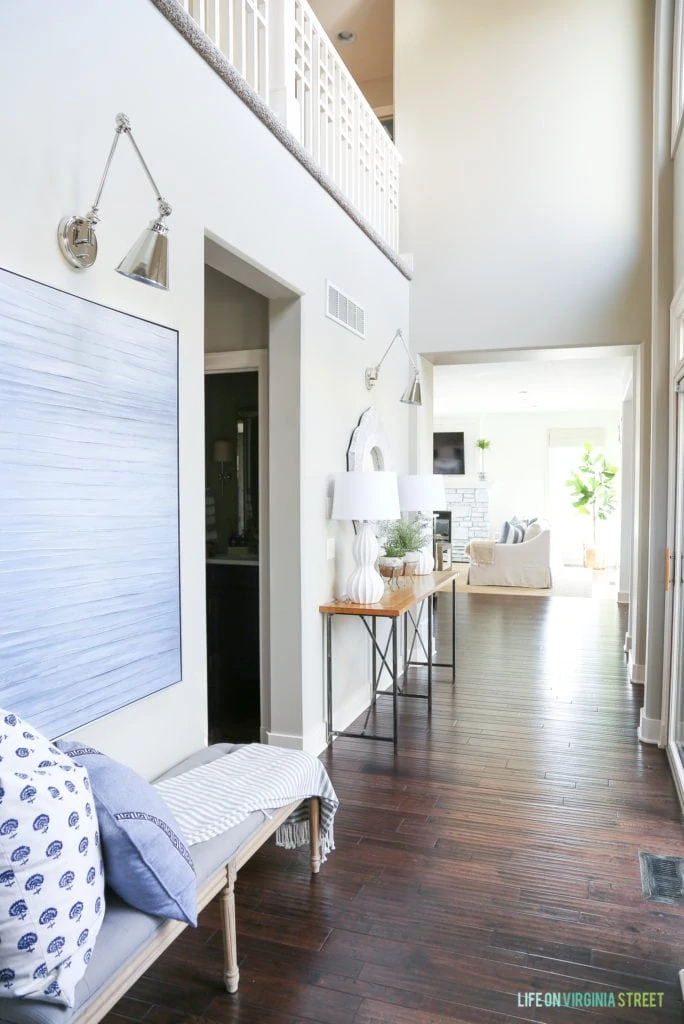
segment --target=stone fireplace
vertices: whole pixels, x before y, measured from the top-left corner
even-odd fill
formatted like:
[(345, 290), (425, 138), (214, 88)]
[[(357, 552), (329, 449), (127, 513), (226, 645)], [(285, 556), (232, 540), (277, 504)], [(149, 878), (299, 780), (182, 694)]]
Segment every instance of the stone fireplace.
[(477, 480), (460, 482), (453, 487), (454, 478), (450, 478), (445, 484), (447, 508), (452, 513), (452, 557), (455, 562), (467, 560), (464, 551), (467, 542), (473, 538), (487, 539), (489, 535), (489, 494), (486, 482)]

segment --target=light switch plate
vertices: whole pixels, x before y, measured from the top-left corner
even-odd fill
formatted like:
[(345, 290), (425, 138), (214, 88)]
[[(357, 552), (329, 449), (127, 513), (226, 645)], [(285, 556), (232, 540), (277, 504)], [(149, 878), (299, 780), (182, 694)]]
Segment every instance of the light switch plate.
[(326, 556), (328, 560), (335, 558), (335, 538), (328, 538), (326, 546)]

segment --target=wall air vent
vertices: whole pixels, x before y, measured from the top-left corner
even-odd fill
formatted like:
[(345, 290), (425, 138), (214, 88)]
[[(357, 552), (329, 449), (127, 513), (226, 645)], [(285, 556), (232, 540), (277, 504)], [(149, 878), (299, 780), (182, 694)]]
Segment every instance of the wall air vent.
[(366, 319), (365, 310), (329, 282), (326, 282), (327, 293), (326, 300), (326, 315), (337, 323), (360, 337), (365, 339), (365, 323)]

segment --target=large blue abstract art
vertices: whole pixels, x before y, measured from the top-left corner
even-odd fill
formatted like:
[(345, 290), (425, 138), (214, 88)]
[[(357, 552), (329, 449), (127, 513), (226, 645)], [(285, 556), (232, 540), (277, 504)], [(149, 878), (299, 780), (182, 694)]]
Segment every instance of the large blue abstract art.
[(16, 711), (53, 738), (181, 680), (179, 560), (178, 431), (178, 332), (0, 270), (0, 706)]

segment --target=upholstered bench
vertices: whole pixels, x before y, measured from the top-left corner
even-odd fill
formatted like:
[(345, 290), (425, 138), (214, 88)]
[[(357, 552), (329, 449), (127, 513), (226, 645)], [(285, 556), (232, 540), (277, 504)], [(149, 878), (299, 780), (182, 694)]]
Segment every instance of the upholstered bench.
[[(104, 1016), (174, 940), (186, 926), (182, 921), (159, 919), (132, 908), (108, 891), (104, 921), (85, 975), (76, 987), (75, 1006), (71, 1008), (33, 999), (0, 999), (0, 1024), (94, 1024)], [(220, 894), (224, 940), (224, 983), (229, 992), (237, 991), (239, 976), (237, 961), (234, 888), (237, 872), (303, 801), (297, 801), (279, 809), (264, 809), (268, 816), (266, 821), (263, 813), (255, 812), (237, 826), (211, 839), (191, 847), (197, 878), (197, 909), (202, 910), (216, 895)], [(201, 750), (166, 772), (160, 779), (171, 778), (237, 749), (235, 745), (219, 744)], [(319, 800), (315, 797), (309, 800), (311, 871), (317, 874), (321, 861), (319, 838)]]

